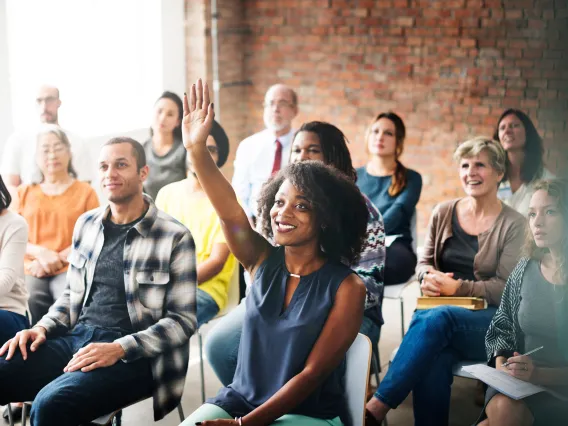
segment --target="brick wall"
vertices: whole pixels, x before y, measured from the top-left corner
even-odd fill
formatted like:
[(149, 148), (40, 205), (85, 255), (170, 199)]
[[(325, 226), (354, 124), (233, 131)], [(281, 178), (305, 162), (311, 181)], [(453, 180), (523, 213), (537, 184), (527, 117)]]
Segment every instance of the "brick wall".
[[(265, 90), (274, 82), (284, 82), (296, 88), (300, 98), (300, 113), (295, 124), (314, 119), (329, 121), (341, 128), (350, 139), (353, 158), (357, 166), (365, 163), (363, 136), (367, 125), (375, 114), (391, 109), (402, 116), (407, 126), (407, 138), (402, 162), (422, 173), (425, 185), (419, 205), (419, 226), (424, 229), (432, 207), (439, 201), (461, 195), (456, 168), (450, 157), (457, 144), (473, 135), (491, 134), (498, 117), (505, 107), (515, 107), (527, 111), (545, 139), (547, 167), (558, 173), (568, 164), (567, 153), (560, 148), (568, 142), (568, 49), (568, 2), (560, 0), (218, 0), (219, 10), (221, 81), (227, 85), (220, 92), (223, 124), (228, 130), (235, 150), (235, 142), (263, 127), (261, 104)], [(208, 1), (187, 0), (188, 5), (202, 4), (208, 29)], [(194, 40), (188, 37), (188, 51), (193, 48)]]

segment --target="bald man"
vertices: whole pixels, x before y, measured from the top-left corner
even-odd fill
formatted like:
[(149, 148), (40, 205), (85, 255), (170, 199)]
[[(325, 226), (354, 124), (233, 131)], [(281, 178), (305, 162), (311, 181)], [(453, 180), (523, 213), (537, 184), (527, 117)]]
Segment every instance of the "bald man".
[(263, 117), (266, 129), (249, 137), (239, 144), (236, 155), (232, 184), (238, 197), (242, 202), (245, 211), (251, 220), (256, 214), (256, 199), (264, 182), (273, 174), (288, 163), (294, 132), (292, 128), (292, 121), (298, 113), (298, 99), (294, 90), (284, 84), (276, 84), (269, 88), (265, 96)]
[[(36, 150), (36, 137), (40, 124), (52, 124), (59, 125), (58, 113), (61, 103), (58, 87), (43, 85), (37, 90), (36, 101), (36, 109), (39, 120), (38, 125), (31, 126), (23, 132), (19, 131), (13, 133), (7, 140), (2, 157), (0, 172), (6, 184), (12, 187), (16, 187), (22, 184), (36, 183), (41, 181), (41, 174), (36, 164), (35, 156)], [(90, 160), (88, 152), (81, 139), (65, 130), (72, 147), (72, 163), (79, 176), (79, 180), (92, 181), (94, 165)]]

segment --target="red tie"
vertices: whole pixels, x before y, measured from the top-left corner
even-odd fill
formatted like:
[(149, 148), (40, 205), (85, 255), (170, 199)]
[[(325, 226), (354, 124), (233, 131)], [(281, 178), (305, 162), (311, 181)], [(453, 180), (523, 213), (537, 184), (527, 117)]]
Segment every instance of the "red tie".
[(282, 152), (282, 145), (279, 140), (276, 140), (275, 143), (276, 145), (276, 149), (275, 154), (271, 176), (275, 175), (280, 169), (281, 168)]

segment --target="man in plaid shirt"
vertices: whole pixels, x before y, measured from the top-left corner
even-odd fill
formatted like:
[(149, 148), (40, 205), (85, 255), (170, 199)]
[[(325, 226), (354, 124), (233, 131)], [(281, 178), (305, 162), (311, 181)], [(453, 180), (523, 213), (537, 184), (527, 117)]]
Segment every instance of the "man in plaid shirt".
[(195, 247), (189, 231), (177, 221), (157, 209), (150, 197), (143, 194), (142, 187), (148, 172), (143, 147), (131, 138), (115, 138), (106, 143), (101, 152), (99, 166), (101, 188), (109, 200), (109, 206), (87, 212), (78, 219), (74, 232), (65, 292), (33, 328), (20, 332), (0, 348), (0, 403), (34, 400), (31, 415), (31, 425), (74, 425), (81, 424), (147, 397), (154, 396), (154, 420), (159, 420), (179, 404), (183, 391), (189, 356), (189, 339), (196, 329), (196, 272)]

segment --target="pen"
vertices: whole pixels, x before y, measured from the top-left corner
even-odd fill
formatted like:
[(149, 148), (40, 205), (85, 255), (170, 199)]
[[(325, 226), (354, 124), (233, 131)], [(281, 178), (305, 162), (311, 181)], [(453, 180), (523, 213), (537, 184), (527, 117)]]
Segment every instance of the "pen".
[[(540, 346), (524, 354), (520, 355), (521, 356), (527, 356), (532, 354), (542, 349), (543, 349), (544, 346)], [(506, 362), (500, 366), (505, 367), (506, 367), (512, 363), (509, 362)]]

